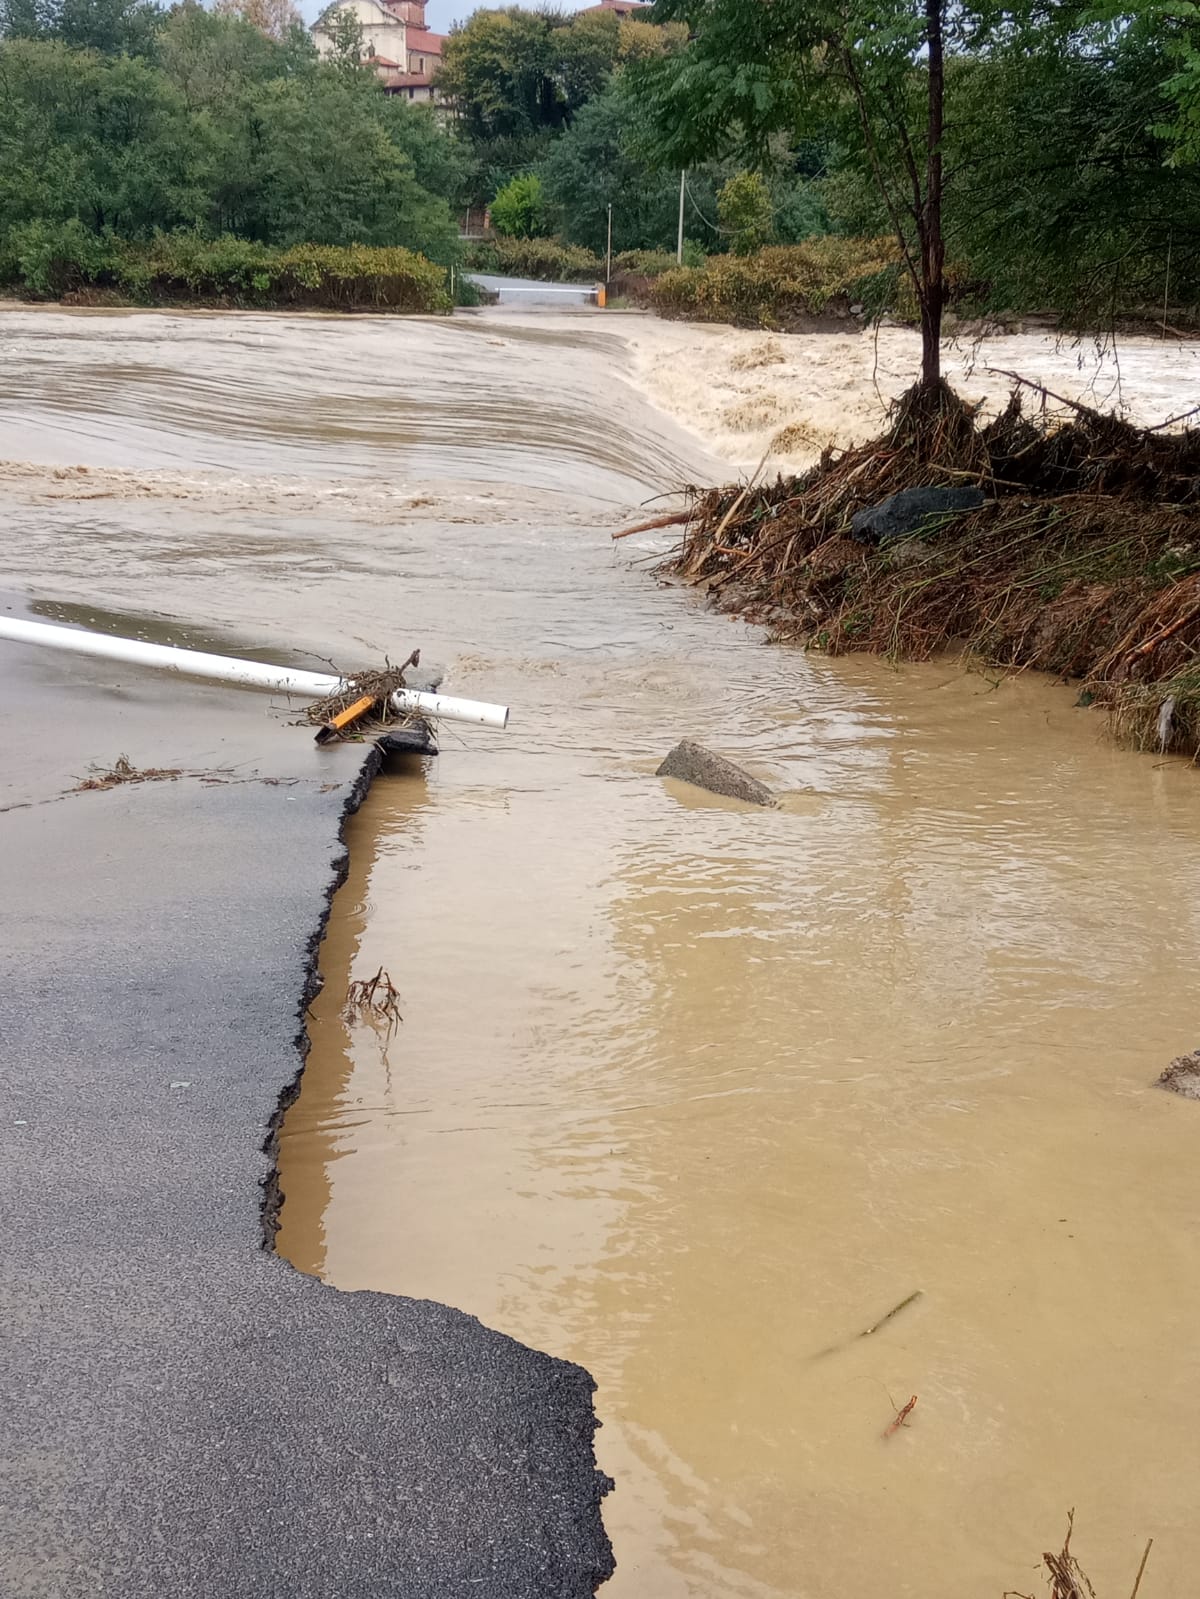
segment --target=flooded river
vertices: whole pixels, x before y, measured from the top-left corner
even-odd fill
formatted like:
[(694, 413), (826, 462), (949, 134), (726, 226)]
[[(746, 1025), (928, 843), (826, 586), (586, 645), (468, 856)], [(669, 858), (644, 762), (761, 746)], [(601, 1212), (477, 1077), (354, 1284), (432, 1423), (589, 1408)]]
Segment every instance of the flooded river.
[[(346, 1290), (372, 1287), (450, 1302), (595, 1374), (601, 1463), (618, 1481), (605, 1510), (618, 1561), (613, 1599), (981, 1599), (1045, 1591), (1037, 1566), (1076, 1509), (1075, 1549), (1102, 1599), (1128, 1594), (1146, 1538), (1156, 1539), (1142, 1594), (1177, 1599), (1195, 1593), (1200, 1363), (1199, 1107), (1147, 1087), (1170, 1058), (1200, 1043), (1194, 991), (1200, 924), (1200, 786), (1192, 769), (1115, 750), (1069, 690), (1028, 676), (1001, 684), (946, 663), (910, 670), (781, 650), (656, 583), (608, 533), (643, 499), (723, 471), (703, 442), (652, 407), (644, 353), (652, 325), (622, 318), (469, 316), (449, 323), (8, 312), (2, 323), (0, 500), (10, 529), (0, 583), (40, 601), (109, 606), (221, 630), (242, 649), (352, 663), (421, 646), (454, 691), (512, 703), (507, 734), (446, 731), (439, 760), (382, 778), (350, 825), (351, 876), (334, 903), (304, 1087), (283, 1131), (283, 1252)], [(655, 778), (657, 761), (684, 734), (741, 759), (783, 795), (778, 811), (749, 810)], [(347, 982), (383, 964), (400, 986), (405, 1021), (390, 1036), (341, 1016)], [(913, 1394), (908, 1425), (882, 1435)]]

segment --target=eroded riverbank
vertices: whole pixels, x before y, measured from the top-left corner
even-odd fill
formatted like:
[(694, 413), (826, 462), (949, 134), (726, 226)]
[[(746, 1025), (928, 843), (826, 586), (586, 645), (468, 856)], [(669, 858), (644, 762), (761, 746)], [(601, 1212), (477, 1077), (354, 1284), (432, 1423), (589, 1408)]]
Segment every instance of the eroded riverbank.
[[(1184, 1596), (1199, 1552), (1187, 1489), (1193, 1450), (1191, 1328), (1200, 1309), (1191, 1106), (1146, 1087), (1195, 1032), (1189, 993), (1200, 861), (1194, 773), (1111, 749), (1063, 691), (1027, 678), (1000, 687), (947, 666), (910, 671), (763, 649), (755, 632), (709, 617), (614, 557), (607, 534), (634, 504), (681, 480), (710, 481), (724, 468), (644, 403), (606, 323), (317, 324), (244, 317), (216, 323), (225, 344), (153, 318), (69, 320), (69, 343), (32, 349), (4, 399), (42, 420), (21, 447), (51, 469), (3, 489), (24, 535), (14, 564), (64, 597), (121, 589), (144, 605), (338, 657), (422, 645), (458, 689), (514, 704), (509, 735), (448, 740), (437, 767), (379, 785), (351, 827), (351, 876), (329, 927), (309, 1075), (283, 1136), (284, 1247), (335, 1284), (438, 1296), (595, 1373), (601, 1460), (620, 1480), (604, 1511), (621, 1563), (611, 1593), (828, 1597), (882, 1591), (927, 1599), (1037, 1587), (1036, 1564), (1076, 1505), (1078, 1549), (1099, 1590), (1125, 1591), (1151, 1533), (1157, 1595)], [(661, 785), (652, 769), (681, 732), (718, 744), (787, 794), (781, 811), (750, 814)], [(406, 1023), (389, 1045), (339, 1019), (345, 977), (384, 960), (402, 985)], [(923, 1298), (872, 1339), (813, 1362), (919, 1287)], [(104, 472), (101, 495), (80, 505), (50, 462)], [(916, 1391), (912, 1426), (883, 1443), (892, 1408)]]

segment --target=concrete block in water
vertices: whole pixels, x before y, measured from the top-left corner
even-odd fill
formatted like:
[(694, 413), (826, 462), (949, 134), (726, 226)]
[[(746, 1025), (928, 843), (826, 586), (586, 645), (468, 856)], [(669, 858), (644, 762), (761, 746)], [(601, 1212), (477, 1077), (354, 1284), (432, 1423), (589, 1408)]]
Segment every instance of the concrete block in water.
[(876, 506), (856, 512), (851, 519), (851, 535), (860, 542), (881, 544), (916, 533), (933, 520), (943, 520), (982, 507), (985, 502), (983, 491), (972, 487), (931, 487), (900, 490)]
[(1200, 1099), (1200, 1048), (1191, 1054), (1180, 1057), (1172, 1061), (1157, 1080), (1157, 1085), (1188, 1098)]
[(673, 777), (720, 795), (758, 805), (775, 806), (775, 797), (766, 786), (729, 760), (706, 749), (689, 739), (684, 739), (673, 748), (657, 770), (657, 776)]

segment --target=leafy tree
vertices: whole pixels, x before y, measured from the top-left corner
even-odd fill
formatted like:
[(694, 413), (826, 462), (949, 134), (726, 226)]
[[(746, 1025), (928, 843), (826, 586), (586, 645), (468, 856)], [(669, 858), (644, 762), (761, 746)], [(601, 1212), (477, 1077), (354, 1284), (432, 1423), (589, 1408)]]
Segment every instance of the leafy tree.
[(450, 32), (438, 78), (439, 90), (455, 102), (464, 133), (475, 142), (518, 137), (564, 128), (583, 105), (602, 90), (619, 56), (620, 26), (612, 15), (565, 17), (552, 13), (528, 11), (515, 6), (505, 10), (477, 10), (466, 24)]
[(986, 58), (958, 62), (947, 83), (954, 114), (946, 157), (957, 173), (947, 196), (946, 235), (950, 255), (968, 263), (984, 302), (998, 307), (1050, 306), (1066, 307), (1075, 322), (1103, 323), (1123, 307), (1161, 306), (1165, 293), (1183, 301), (1200, 294), (1200, 169), (1184, 160), (1174, 129), (1161, 126), (1164, 91), (1173, 67), (1160, 36), (1152, 39), (1134, 27), (1081, 37), (1071, 49), (990, 53)]
[(357, 67), (362, 64), (365, 53), (365, 42), (363, 28), (357, 17), (349, 8), (339, 6), (324, 15), (323, 20), (329, 31), (332, 43), (332, 59), (339, 65), (346, 67)]
[(666, 17), (686, 17), (694, 29), (688, 48), (659, 65), (656, 81), (661, 128), (667, 144), (680, 158), (740, 141), (764, 158), (773, 134), (794, 136), (822, 130), (831, 118), (851, 113), (862, 150), (894, 228), (917, 298), (922, 330), (922, 384), (931, 389), (940, 385), (940, 332), (945, 296), (945, 245), (942, 223), (945, 53), (951, 20), (956, 41), (980, 20), (961, 5), (951, 13), (948, 0), (777, 0), (767, 7), (750, 0), (658, 0)]
[(563, 25), (551, 27), (549, 38), (550, 50), (550, 75), (564, 111), (564, 121), (569, 121), (576, 111), (604, 89), (618, 60), (621, 50), (620, 22), (612, 13), (589, 14), (585, 12)]
[(306, 31), (303, 36), (291, 35), (282, 45), (270, 39), (246, 21), (216, 14), (192, 0), (173, 8), (159, 33), (156, 54), (159, 66), (193, 109), (216, 106), (256, 84), (315, 68), (318, 59)]
[(393, 115), (386, 99), (367, 76), (350, 78), (332, 66), (295, 78), (277, 78), (240, 97), (224, 109), (220, 124), (223, 142), (212, 189), (214, 229), (273, 244), (309, 243), (403, 245), (447, 262), (457, 254), (457, 231), (445, 199), (432, 195), (419, 181), (414, 158), (403, 146), (407, 122)]
[[(786, 244), (797, 243), (832, 232), (833, 228), (823, 183), (808, 180), (789, 173), (775, 178), (769, 187), (773, 212), (773, 232), (778, 242)], [(886, 231), (886, 221), (881, 225), (858, 231), (870, 236)]]
[(0, 0), (0, 39), (20, 39), (44, 37), (47, 31), (46, 9), (42, 0)]
[[(612, 205), (613, 250), (675, 250), (679, 216), (679, 169), (664, 167), (659, 159), (657, 134), (628, 70), (616, 73), (605, 92), (582, 108), (569, 128), (555, 140), (540, 168), (548, 195), (560, 212), (566, 237), (599, 255), (604, 252), (608, 234), (608, 206)], [(726, 173), (712, 162), (688, 172), (684, 225), (687, 238), (701, 241), (709, 250), (721, 247), (716, 188)]]
[(1169, 291), (1167, 257), (1179, 292), (1196, 281), (1199, 244), (1196, 161), (1200, 153), (1200, 9), (1193, 0), (1100, 0), (1094, 5), (952, 5), (942, 0), (659, 0), (659, 11), (691, 20), (693, 38), (677, 56), (632, 68), (653, 104), (665, 158), (682, 162), (716, 151), (734, 151), (770, 169), (772, 139), (821, 135), (841, 146), (836, 168), (818, 181), (820, 197), (839, 230), (874, 233), (886, 222), (897, 239), (915, 294), (923, 335), (922, 382), (931, 388), (940, 380), (939, 335), (947, 293), (947, 249), (956, 257), (955, 278), (985, 299), (1014, 308), (1051, 304), (1080, 320)]
[(204, 171), (208, 154), (204, 139), (192, 136), (182, 95), (145, 61), (72, 50), (59, 41), (20, 40), (0, 46), (0, 231), (41, 219), (57, 222), (75, 220), (96, 234), (108, 230), (133, 238), (147, 237), (157, 228), (192, 227), (204, 213)]
[(657, 59), (686, 44), (688, 36), (688, 28), (681, 23), (664, 24), (650, 23), (634, 17), (627, 17), (620, 22), (617, 59), (621, 65), (636, 61)]
[(1165, 142), (1170, 163), (1175, 167), (1200, 163), (1200, 5), (1194, 0), (1096, 0), (1086, 19), (1102, 31), (1103, 43), (1118, 50), (1127, 42), (1153, 49), (1161, 60), (1160, 107), (1152, 131)]
[(27, 38), (56, 39), (74, 47), (93, 49), (105, 54), (149, 55), (153, 53), (156, 35), (165, 13), (151, 0), (0, 0), (0, 38)]
[(228, 234), (269, 245), (357, 243), (418, 248), (443, 263), (456, 258), (460, 246), (448, 202), (462, 189), (463, 152), (425, 109), (388, 98), (373, 75), (320, 64), (307, 40), (291, 32), (282, 42), (267, 37), (248, 21), (185, 4), (174, 9), (158, 35), (157, 62), (70, 48), (57, 39), (8, 39), (0, 45), (0, 243), (39, 227), (47, 240), (57, 228), (135, 241), (183, 229), (201, 236)]
[(773, 209), (771, 193), (764, 178), (759, 173), (741, 172), (728, 179), (719, 192), (717, 199), (720, 224), (729, 237), (733, 253), (740, 255), (752, 254), (770, 241), (773, 233)]
[(1172, 164), (1200, 163), (1200, 6), (1186, 4), (1178, 8), (1186, 13), (1191, 26), (1178, 26), (1164, 37), (1163, 46), (1173, 69), (1163, 87), (1172, 109), (1157, 128), (1169, 141), (1172, 148)]
[(295, 29), (304, 29), (303, 19), (293, 0), (216, 0), (215, 10), (219, 15), (235, 17), (248, 23), (268, 38), (282, 43)]
[(554, 142), (554, 135), (547, 129), (521, 135), (478, 141), (460, 135), (456, 142), (465, 166), (465, 189), (467, 202), (473, 205), (487, 205), (495, 194), (514, 178), (540, 168)]
[(503, 236), (525, 239), (547, 237), (553, 230), (553, 209), (548, 200), (541, 179), (536, 174), (515, 178), (496, 194), (491, 207), (491, 219), (496, 231)]

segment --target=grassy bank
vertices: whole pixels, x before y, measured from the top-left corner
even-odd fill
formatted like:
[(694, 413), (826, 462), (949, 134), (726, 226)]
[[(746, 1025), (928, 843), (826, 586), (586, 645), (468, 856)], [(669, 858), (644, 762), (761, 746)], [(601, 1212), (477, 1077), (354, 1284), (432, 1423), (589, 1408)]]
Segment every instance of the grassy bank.
[(648, 287), (645, 299), (662, 316), (787, 331), (810, 325), (815, 317), (848, 316), (853, 305), (877, 312), (895, 305), (898, 291), (898, 251), (892, 240), (828, 237), (796, 245), (769, 247), (747, 256), (725, 255), (710, 257), (702, 267), (678, 267), (661, 273)]
[(404, 248), (304, 246), (279, 249), (231, 237), (209, 240), (186, 234), (162, 235), (143, 245), (86, 234), (81, 228), (31, 226), (13, 233), (0, 249), (0, 286), (20, 297), (88, 304), (179, 305), (354, 311), (441, 312), (451, 308), (444, 268)]
[(596, 282), (604, 277), (604, 262), (581, 247), (564, 243), (556, 238), (511, 238), (499, 236), (491, 240), (468, 245), (463, 262), (471, 270), (552, 282)]
[[(465, 264), (469, 269), (552, 282), (572, 281), (594, 283), (604, 279), (608, 261), (579, 246), (565, 243), (558, 237), (522, 239), (497, 236), (492, 239), (471, 244), (465, 250)], [(674, 253), (656, 250), (631, 250), (614, 254), (611, 261), (613, 282), (619, 285), (626, 279), (635, 279), (646, 286), (665, 273), (678, 270)], [(704, 262), (702, 253), (690, 243), (685, 247), (685, 260)]]
[[(1136, 746), (1200, 755), (1200, 431), (1143, 431), (1081, 407), (1067, 424), (1033, 423), (1015, 396), (999, 419), (980, 429), (971, 411), (946, 391), (938, 404), (912, 390), (900, 404), (890, 433), (844, 453), (828, 450), (809, 472), (756, 487), (734, 485), (697, 495), (671, 571), (707, 591), (719, 607), (768, 624), (777, 636), (837, 653), (856, 649), (910, 660), (964, 647), (983, 664), (1007, 670), (1033, 667), (1082, 682), (1085, 699), (1108, 706), (1117, 733)], [(979, 490), (977, 508), (930, 515), (898, 535), (876, 538), (851, 519), (902, 490), (928, 486)]]

